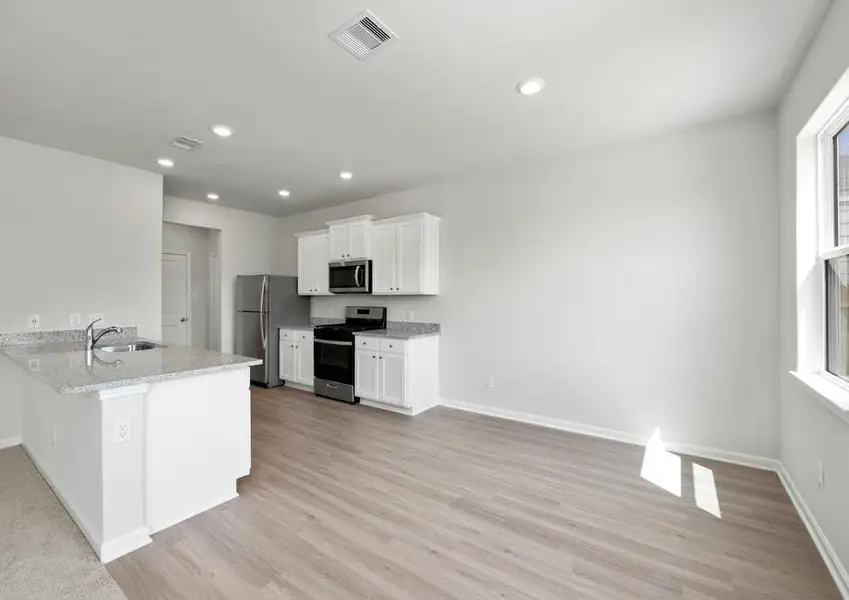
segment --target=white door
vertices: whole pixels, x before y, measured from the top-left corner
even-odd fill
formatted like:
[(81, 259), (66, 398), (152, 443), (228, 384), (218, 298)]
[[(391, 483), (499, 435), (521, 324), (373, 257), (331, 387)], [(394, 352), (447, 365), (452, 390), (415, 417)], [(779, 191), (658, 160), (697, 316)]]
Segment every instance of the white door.
[(379, 368), (378, 351), (360, 349), (355, 352), (355, 396), (362, 398), (374, 400), (379, 400)]
[(183, 254), (162, 253), (162, 341), (168, 344), (190, 346), (190, 333), (188, 320), (190, 315), (190, 277), (188, 256)]
[(331, 260), (343, 260), (348, 258), (348, 228), (344, 225), (334, 225), (329, 228), (330, 252), (330, 256)]
[(374, 227), (371, 232), (373, 293), (386, 294), (394, 293), (395, 289), (396, 257), (395, 225), (384, 225)]
[(400, 406), (407, 406), (405, 396), (405, 365), (406, 359), (405, 355), (397, 354), (381, 354), (379, 362), (380, 372), (380, 400), (385, 403)]
[(287, 381), (294, 381), (296, 378), (296, 350), (294, 341), (281, 341), (280, 346), (279, 358), (280, 364), (280, 379)]
[(423, 249), (423, 221), (402, 222), (397, 225), (397, 268), (396, 291), (411, 294), (420, 294), (423, 290), (423, 273), (422, 269)]
[(301, 341), (296, 344), (296, 351), (297, 355), (296, 364), (297, 371), (296, 376), (297, 381), (305, 385), (314, 386), (314, 345), (312, 341)]
[(370, 258), (369, 247), (369, 230), (370, 224), (364, 223), (356, 223), (347, 226), (347, 240), (348, 254), (349, 258)]

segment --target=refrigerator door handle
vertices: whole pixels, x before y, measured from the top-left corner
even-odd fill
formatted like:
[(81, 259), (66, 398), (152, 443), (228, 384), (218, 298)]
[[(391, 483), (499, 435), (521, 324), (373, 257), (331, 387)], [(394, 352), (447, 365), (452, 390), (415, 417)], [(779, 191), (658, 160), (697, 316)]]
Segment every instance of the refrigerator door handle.
[(265, 312), (264, 314), (265, 303), (266, 287), (267, 289), (268, 278), (264, 276), (262, 284), (260, 302), (260, 324), (262, 344), (264, 351), (267, 347), (267, 342), (265, 329), (264, 324)]

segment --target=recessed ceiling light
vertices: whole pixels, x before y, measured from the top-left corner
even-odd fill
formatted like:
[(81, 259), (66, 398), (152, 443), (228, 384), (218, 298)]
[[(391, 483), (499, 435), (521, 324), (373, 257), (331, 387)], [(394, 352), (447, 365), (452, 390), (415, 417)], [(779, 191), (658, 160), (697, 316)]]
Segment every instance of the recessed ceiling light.
[(282, 197), (286, 197), (290, 196), (291, 192), (288, 190), (282, 189), (277, 193)]
[(165, 158), (159, 158), (157, 162), (162, 167), (166, 168), (170, 168), (174, 167), (174, 163), (171, 159)]
[(210, 193), (206, 195), (209, 200), (215, 201), (219, 199), (219, 195), (215, 193)]
[(218, 136), (226, 138), (231, 136), (233, 132), (230, 128), (224, 125), (214, 125), (211, 130)]
[(534, 95), (543, 90), (546, 84), (544, 80), (539, 78), (533, 78), (519, 83), (517, 86), (517, 90), (520, 94), (529, 96)]
[(349, 171), (343, 171), (339, 174), (342, 179), (349, 180), (353, 177), (353, 173)]

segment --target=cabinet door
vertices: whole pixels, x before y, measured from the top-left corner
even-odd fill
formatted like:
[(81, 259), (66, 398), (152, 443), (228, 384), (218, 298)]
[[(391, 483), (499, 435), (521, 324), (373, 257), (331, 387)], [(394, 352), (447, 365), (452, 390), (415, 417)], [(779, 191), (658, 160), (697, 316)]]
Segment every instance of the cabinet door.
[(296, 344), (297, 359), (296, 364), (297, 368), (296, 379), (299, 383), (310, 386), (314, 386), (314, 345), (312, 341), (301, 341)]
[(423, 273), (422, 269), (423, 253), (423, 221), (417, 220), (397, 224), (397, 268), (396, 291), (406, 294), (419, 294), (423, 292)]
[(406, 358), (404, 355), (384, 354), (380, 354), (379, 360), (380, 374), (380, 400), (385, 403), (400, 406), (407, 406), (405, 390), (405, 372)]
[(320, 294), (325, 295), (329, 294), (329, 273), (330, 251), (330, 243), (328, 235), (321, 235), (315, 237), (315, 252), (313, 265), (316, 294)]
[(312, 258), (310, 254), (310, 238), (298, 238), (298, 295), (310, 295), (310, 288), (312, 284), (310, 280), (310, 265)]
[(286, 381), (292, 381), (296, 380), (296, 360), (295, 343), (291, 341), (281, 341), (280, 346), (280, 378)]
[(373, 281), (373, 294), (388, 294), (395, 293), (396, 267), (396, 225), (381, 225), (373, 228), (371, 233)]
[(374, 400), (379, 400), (379, 367), (378, 352), (371, 350), (357, 350), (355, 353), (355, 396), (362, 398)]
[(345, 225), (332, 225), (329, 229), (330, 260), (343, 260), (348, 258), (348, 227)]
[(370, 237), (369, 235), (371, 227), (370, 223), (354, 223), (347, 226), (347, 236), (348, 258), (371, 258), (370, 247)]

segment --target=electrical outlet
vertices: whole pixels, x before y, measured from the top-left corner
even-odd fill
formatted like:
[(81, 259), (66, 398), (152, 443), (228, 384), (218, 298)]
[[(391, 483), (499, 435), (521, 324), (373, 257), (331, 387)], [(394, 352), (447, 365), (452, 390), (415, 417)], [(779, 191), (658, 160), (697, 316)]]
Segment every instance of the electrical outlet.
[(69, 317), (69, 323), (70, 327), (75, 328), (81, 326), (81, 314), (77, 313), (71, 313)]
[(28, 316), (28, 328), (40, 328), (40, 315), (33, 314)]
[(491, 390), (495, 388), (495, 383), (494, 376), (492, 375), (487, 375), (486, 378), (486, 388)]
[(40, 367), (40, 360), (36, 358), (35, 358), (28, 360), (28, 366), (29, 370), (35, 372), (39, 371)]
[(113, 422), (113, 444), (122, 444), (131, 441), (132, 437), (132, 431), (131, 422), (127, 420), (117, 420)]
[(413, 321), (414, 319), (414, 314), (412, 310), (408, 310), (407, 313), (407, 320), (409, 321)]
[(824, 482), (825, 474), (823, 465), (821, 462), (817, 462), (816, 466), (817, 472), (817, 483), (819, 488), (822, 489), (824, 488), (825, 480)]

